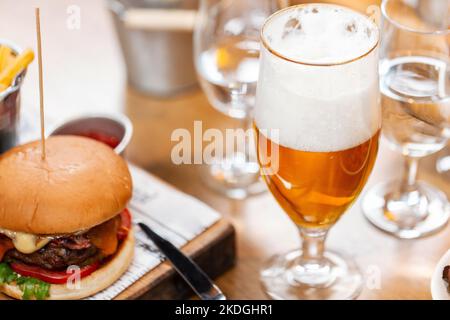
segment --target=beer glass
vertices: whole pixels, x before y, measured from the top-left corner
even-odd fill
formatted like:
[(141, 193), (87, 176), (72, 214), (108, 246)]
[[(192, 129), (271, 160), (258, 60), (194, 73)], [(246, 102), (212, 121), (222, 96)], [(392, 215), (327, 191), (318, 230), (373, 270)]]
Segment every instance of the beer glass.
[(368, 192), (363, 201), (363, 209), (366, 217), (377, 227), (400, 238), (412, 239), (427, 235), (445, 226), (449, 217), (449, 207), (445, 194), (435, 187), (416, 179), (419, 159), (439, 151), (444, 148), (450, 135), (450, 61), (449, 56), (450, 34), (448, 27), (450, 19), (450, 0), (422, 0), (418, 1), (386, 0), (382, 3), (383, 21), (380, 68), (383, 118), (383, 134), (390, 146), (405, 157), (405, 169), (402, 179), (381, 183)]
[(325, 250), (324, 243), (328, 231), (357, 198), (371, 173), (377, 154), (381, 123), (381, 113), (379, 100), (378, 57), (379, 31), (377, 25), (368, 17), (345, 7), (326, 4), (306, 4), (287, 8), (276, 13), (267, 20), (261, 33), (262, 46), (259, 79), (257, 90), (254, 126), (257, 133), (257, 152), (262, 174), (272, 194), (299, 229), (302, 240), (302, 248), (272, 258), (261, 272), (262, 283), (268, 295), (276, 299), (348, 299), (357, 297), (362, 287), (362, 277), (356, 263), (336, 252)]
[[(194, 33), (194, 49), (195, 65), (202, 88), (212, 106), (229, 117), (240, 120), (242, 128), (251, 132), (251, 122), (254, 105), (259, 66), (259, 36), (260, 30), (266, 18), (278, 9), (278, 0), (202, 0)], [(254, 142), (248, 135), (242, 134), (237, 136), (242, 147), (238, 150), (224, 150), (226, 154), (222, 158), (218, 155), (213, 163), (203, 166), (202, 178), (210, 187), (231, 198), (241, 199), (267, 190), (260, 178), (259, 168), (256, 158), (255, 152), (251, 153)]]

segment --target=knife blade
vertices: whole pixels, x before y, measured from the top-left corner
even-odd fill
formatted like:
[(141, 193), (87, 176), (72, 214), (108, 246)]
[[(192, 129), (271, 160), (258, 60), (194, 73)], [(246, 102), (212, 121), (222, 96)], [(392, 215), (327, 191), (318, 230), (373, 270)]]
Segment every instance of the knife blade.
[(225, 296), (221, 291), (195, 262), (185, 255), (170, 242), (160, 236), (144, 223), (138, 222), (139, 226), (148, 237), (172, 264), (174, 268), (182, 277), (202, 300), (226, 300)]

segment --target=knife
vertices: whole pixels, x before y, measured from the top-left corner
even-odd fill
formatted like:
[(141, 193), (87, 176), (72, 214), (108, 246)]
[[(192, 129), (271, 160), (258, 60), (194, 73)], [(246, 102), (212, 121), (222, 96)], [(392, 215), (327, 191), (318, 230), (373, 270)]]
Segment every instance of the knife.
[(189, 285), (198, 296), (203, 300), (226, 300), (225, 296), (221, 291), (195, 262), (185, 255), (171, 243), (160, 236), (144, 223), (138, 222), (139, 226), (148, 237), (159, 249), (172, 264), (175, 269)]

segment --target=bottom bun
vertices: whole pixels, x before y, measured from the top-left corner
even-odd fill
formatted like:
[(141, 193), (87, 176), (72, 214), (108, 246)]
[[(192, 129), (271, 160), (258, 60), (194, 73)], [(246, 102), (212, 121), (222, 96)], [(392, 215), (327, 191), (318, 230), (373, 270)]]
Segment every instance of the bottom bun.
[[(124, 274), (133, 260), (134, 248), (134, 237), (133, 230), (131, 229), (126, 239), (121, 244), (118, 250), (115, 254), (113, 258), (94, 272), (81, 280), (78, 288), (70, 288), (65, 284), (51, 284), (50, 289), (50, 295), (49, 300), (73, 300), (85, 298), (93, 295), (109, 287)], [(22, 299), (22, 292), (18, 286), (11, 284), (0, 286), (0, 292), (1, 292), (15, 299)]]

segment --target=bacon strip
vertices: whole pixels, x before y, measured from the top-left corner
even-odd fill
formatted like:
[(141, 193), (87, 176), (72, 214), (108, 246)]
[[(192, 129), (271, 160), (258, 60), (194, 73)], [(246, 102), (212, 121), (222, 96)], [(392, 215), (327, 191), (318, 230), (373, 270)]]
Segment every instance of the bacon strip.
[(9, 250), (14, 248), (14, 245), (11, 239), (8, 238), (1, 235), (0, 236), (0, 262), (1, 262), (3, 258), (5, 253)]
[(89, 248), (91, 245), (90, 240), (84, 235), (73, 235), (68, 237), (62, 238), (58, 238), (52, 241), (50, 245), (60, 246), (73, 250), (80, 250)]

